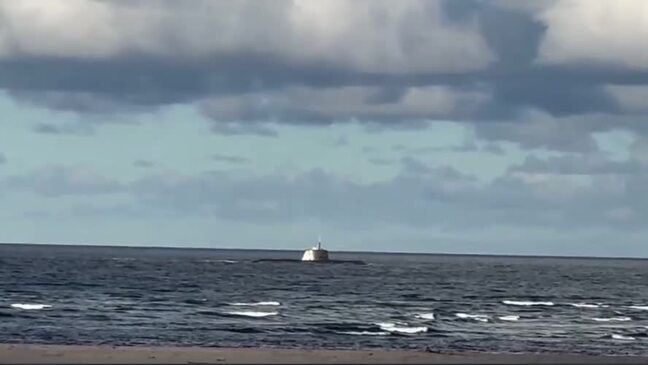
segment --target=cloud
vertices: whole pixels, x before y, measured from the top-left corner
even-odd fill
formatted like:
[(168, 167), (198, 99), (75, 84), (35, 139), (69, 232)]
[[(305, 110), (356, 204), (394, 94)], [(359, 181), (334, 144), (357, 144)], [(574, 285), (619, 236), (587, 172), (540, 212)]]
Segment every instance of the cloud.
[[(417, 230), (435, 229), (448, 233), (472, 234), (492, 229), (541, 230), (566, 237), (596, 229), (643, 230), (648, 216), (648, 167), (636, 156), (643, 156), (643, 144), (637, 144), (632, 158), (625, 162), (613, 161), (602, 155), (565, 154), (560, 156), (544, 158), (531, 157), (491, 181), (484, 181), (449, 166), (432, 166), (412, 157), (405, 157), (392, 165), (401, 169), (395, 177), (375, 182), (360, 182), (315, 169), (288, 176), (279, 172), (254, 176), (242, 176), (221, 171), (189, 175), (167, 173), (151, 173), (132, 182), (120, 182), (101, 175), (87, 167), (49, 167), (18, 176), (10, 176), (1, 182), (5, 188), (50, 197), (73, 196), (77, 197), (70, 213), (74, 215), (101, 217), (151, 217), (155, 216), (212, 217), (227, 221), (256, 224), (292, 224), (316, 221), (331, 227), (364, 230), (386, 226)], [(100, 201), (98, 197), (107, 194), (119, 194), (119, 201)]]
[(102, 60), (128, 55), (141, 55), (154, 58), (172, 58), (189, 61), (258, 53), (291, 64), (323, 63), (344, 69), (386, 73), (473, 70), (486, 67), (493, 57), (473, 25), (461, 27), (445, 23), (439, 3), (407, 0), (397, 2), (376, 0), (314, 2), (308, 1), (285, 1), (273, 4), (238, 0), (225, 2), (195, 1), (190, 6), (172, 1), (159, 1), (155, 3), (107, 1), (53, 0), (46, 3), (36, 0), (18, 2), (2, 1), (0, 11), (4, 20), (0, 35), (0, 56), (6, 59), (26, 57), (74, 58), (90, 60)]
[(236, 164), (240, 164), (247, 163), (249, 160), (246, 158), (238, 156), (225, 155), (221, 154), (215, 154), (213, 155), (212, 156), (212, 160), (222, 162), (226, 162)]
[[(529, 160), (490, 182), (480, 182), (476, 177), (462, 173), (449, 166), (430, 166), (414, 158), (401, 159), (402, 171), (392, 179), (370, 183), (359, 183), (315, 169), (292, 177), (279, 174), (272, 174), (250, 178), (235, 177), (223, 172), (212, 172), (195, 176), (173, 175), (154, 175), (139, 180), (130, 187), (133, 196), (142, 204), (152, 210), (187, 215), (209, 215), (231, 221), (267, 224), (276, 223), (287, 224), (316, 220), (340, 227), (366, 229), (380, 225), (420, 228), (435, 228), (447, 231), (480, 231), (486, 227), (531, 228), (547, 229), (570, 234), (576, 231), (605, 227), (614, 228), (641, 229), (648, 214), (648, 200), (637, 196), (645, 196), (646, 174), (633, 173), (634, 166), (594, 161), (581, 168), (578, 159), (568, 158), (548, 168), (555, 161)], [(587, 174), (587, 181), (572, 174)]]
[(400, 144), (391, 146), (391, 150), (398, 152), (404, 152), (410, 155), (414, 155), (431, 154), (439, 152), (453, 152), (457, 153), (468, 152), (476, 152), (493, 154), (498, 155), (503, 155), (505, 152), (500, 143), (488, 141), (478, 141), (476, 137), (471, 133), (466, 135), (462, 143), (460, 144), (445, 146), (417, 147), (410, 147)]
[(373, 87), (311, 88), (298, 87), (278, 90), (271, 92), (256, 93), (241, 95), (217, 97), (205, 102), (202, 107), (204, 114), (216, 121), (248, 120), (253, 121), (268, 121), (301, 124), (345, 122), (356, 121), (405, 123), (415, 120), (436, 119), (470, 113), (488, 100), (488, 94), (480, 91), (459, 91), (440, 86), (403, 89), (398, 95), (388, 95), (389, 89)]
[(67, 167), (63, 166), (48, 166), (28, 174), (8, 177), (4, 182), (4, 185), (9, 188), (32, 191), (37, 194), (49, 197), (56, 197), (68, 195), (88, 195), (114, 193), (119, 191), (123, 188), (122, 184), (116, 181), (98, 174), (94, 169), (82, 166)]
[[(225, 219), (261, 223), (288, 223), (311, 219), (316, 219), (344, 226), (349, 225), (360, 227), (386, 223), (394, 224), (417, 225), (429, 224), (431, 211), (426, 205), (435, 203), (428, 197), (434, 195), (432, 191), (447, 195), (449, 200), (460, 195), (467, 185), (474, 184), (474, 179), (462, 175), (451, 168), (417, 170), (410, 167), (408, 173), (397, 180), (384, 183), (360, 184), (328, 174), (320, 170), (313, 170), (294, 177), (273, 174), (249, 179), (234, 178), (224, 173), (207, 173), (196, 177), (155, 175), (138, 181), (133, 187), (135, 195), (149, 207), (188, 214), (209, 214)], [(421, 200), (421, 206), (405, 210), (401, 209), (404, 200)], [(419, 180), (418, 176), (425, 176), (425, 182)]]
[(632, 159), (638, 161), (644, 165), (648, 165), (648, 138), (642, 138), (636, 140), (630, 147), (630, 153)]
[(232, 121), (222, 122), (220, 121), (216, 123), (212, 123), (211, 130), (213, 133), (232, 136), (237, 135), (253, 135), (267, 137), (275, 137), (279, 134), (266, 124), (258, 121), (252, 121), (240, 122)]
[(148, 168), (146, 169), (154, 167), (157, 165), (153, 162), (148, 160), (137, 160), (133, 162), (133, 164), (135, 167), (146, 168)]
[(648, 85), (606, 85), (606, 90), (618, 104), (622, 110), (628, 113), (638, 113), (643, 114), (648, 113)]
[(595, 131), (606, 131), (615, 127), (612, 123), (596, 123), (601, 122), (601, 118), (585, 117), (570, 117), (556, 118), (548, 114), (536, 111), (529, 111), (524, 114), (523, 121), (509, 121), (475, 124), (476, 137), (491, 141), (502, 141), (518, 143), (522, 148), (531, 149), (543, 149), (572, 152), (593, 152), (597, 150), (598, 146), (591, 133)]
[(552, 6), (537, 15), (538, 19), (544, 23), (547, 29), (539, 49), (539, 61), (550, 64), (595, 65), (644, 70), (648, 69), (648, 55), (644, 49), (645, 40), (648, 36), (648, 23), (644, 20), (648, 14), (648, 3), (642, 0), (591, 1), (583, 0), (564, 0), (555, 2)]
[[(0, 6), (0, 86), (13, 98), (54, 110), (71, 111), (83, 114), (85, 124), (121, 122), (120, 118), (86, 119), (90, 114), (137, 113), (179, 104), (195, 106), (211, 121), (211, 131), (218, 134), (276, 136), (274, 125), (282, 123), (318, 126), (355, 121), (377, 131), (393, 128), (425, 128), (427, 120), (451, 120), (475, 125), (480, 137), (518, 143), (524, 147), (578, 151), (593, 150), (591, 132), (619, 127), (644, 135), (648, 130), (629, 119), (615, 121), (632, 113), (638, 118), (646, 114), (645, 91), (648, 75), (642, 44), (645, 31), (641, 18), (647, 8), (642, 0), (604, 0), (593, 5), (582, 1), (560, 0), (520, 1), (390, 1), (386, 0), (280, 1), (272, 4), (254, 1), (131, 2), (78, 0), (20, 1), (3, 0)], [(74, 132), (58, 127), (61, 134)]]
[(80, 123), (70, 124), (65, 124), (59, 125), (47, 123), (39, 123), (34, 126), (32, 130), (36, 133), (56, 135), (62, 134), (85, 135), (93, 135), (95, 131), (92, 125)]
[(509, 171), (514, 172), (563, 175), (582, 175), (586, 176), (612, 174), (636, 174), (643, 171), (648, 172), (645, 165), (635, 159), (631, 159), (626, 161), (614, 161), (597, 154), (568, 154), (566, 155), (550, 157), (546, 159), (541, 159), (531, 155), (526, 158), (522, 164), (512, 166)]

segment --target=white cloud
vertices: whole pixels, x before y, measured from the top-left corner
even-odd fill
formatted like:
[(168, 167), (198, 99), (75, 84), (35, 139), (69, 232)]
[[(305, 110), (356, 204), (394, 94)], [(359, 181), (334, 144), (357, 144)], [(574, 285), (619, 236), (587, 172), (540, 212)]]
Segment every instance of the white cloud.
[(267, 2), (238, 0), (177, 2), (173, 1), (137, 2), (74, 0), (0, 0), (0, 58), (27, 56), (103, 59), (125, 55), (140, 55), (181, 59), (199, 59), (260, 53), (295, 64), (312, 63), (340, 67), (356, 71), (396, 73), (437, 72), (454, 72), (482, 69), (495, 59), (474, 24), (458, 25), (444, 21), (440, 3), (415, 0), (390, 1), (386, 0), (273, 1)]
[(537, 18), (548, 27), (539, 49), (539, 62), (555, 64), (586, 64), (609, 65), (637, 69), (648, 69), (648, 49), (645, 44), (648, 37), (648, 2), (644, 0), (624, 0), (602, 1), (580, 0), (564, 0), (556, 2), (549, 8), (537, 14)]

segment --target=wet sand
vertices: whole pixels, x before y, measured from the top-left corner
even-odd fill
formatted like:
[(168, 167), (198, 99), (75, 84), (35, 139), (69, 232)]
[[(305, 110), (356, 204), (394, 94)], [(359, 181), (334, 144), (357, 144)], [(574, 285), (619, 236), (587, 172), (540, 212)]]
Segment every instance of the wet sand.
[(99, 346), (44, 345), (8, 344), (0, 344), (0, 364), (98, 364), (102, 363), (123, 364), (216, 364), (239, 363), (312, 363), (331, 364), (338, 363), (361, 364), (400, 363), (457, 364), (607, 364), (648, 364), (648, 357), (628, 356), (595, 356), (552, 354), (498, 354), (476, 353), (443, 354), (421, 351), (374, 351), (326, 350), (259, 349), (178, 347), (121, 347)]

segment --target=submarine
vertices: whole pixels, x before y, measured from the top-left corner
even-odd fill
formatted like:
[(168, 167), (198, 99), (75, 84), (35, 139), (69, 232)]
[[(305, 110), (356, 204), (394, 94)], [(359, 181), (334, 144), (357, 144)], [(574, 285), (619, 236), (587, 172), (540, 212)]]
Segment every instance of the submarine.
[(303, 254), (301, 260), (293, 259), (258, 259), (253, 262), (280, 262), (303, 263), (317, 263), (340, 264), (356, 264), (365, 265), (366, 263), (360, 260), (334, 260), (330, 259), (328, 250), (322, 248), (322, 241), (320, 236), (317, 245), (311, 248), (306, 249)]
[(319, 237), (317, 246), (309, 249), (306, 249), (303, 254), (301, 261), (316, 262), (325, 262), (329, 261), (329, 256), (327, 250), (321, 248), (321, 236)]

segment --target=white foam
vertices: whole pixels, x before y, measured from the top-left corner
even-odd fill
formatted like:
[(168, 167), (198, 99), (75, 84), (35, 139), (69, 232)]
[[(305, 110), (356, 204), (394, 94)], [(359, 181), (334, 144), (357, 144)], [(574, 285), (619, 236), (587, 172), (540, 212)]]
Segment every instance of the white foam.
[(415, 317), (418, 318), (428, 320), (434, 320), (435, 318), (435, 317), (434, 313), (419, 313), (421, 314), (416, 314)]
[(51, 305), (43, 304), (29, 304), (17, 303), (15, 304), (11, 304), (11, 307), (26, 310), (37, 310), (49, 308), (53, 307)]
[(459, 318), (466, 319), (470, 319), (482, 322), (488, 322), (488, 317), (487, 315), (479, 314), (456, 313), (455, 316)]
[(265, 317), (274, 316), (278, 314), (278, 312), (267, 312), (247, 311), (234, 311), (230, 312), (226, 312), (226, 314), (233, 315), (251, 317), (260, 318)]
[(605, 308), (609, 307), (608, 305), (604, 305), (600, 303), (595, 304), (581, 303), (568, 303), (568, 305), (578, 308), (585, 308), (589, 309), (598, 308)]
[(225, 263), (231, 264), (238, 263), (238, 261), (234, 260), (220, 260), (220, 262)]
[(648, 306), (639, 306), (635, 305), (633, 306), (629, 306), (628, 308), (639, 310), (648, 310)]
[(392, 332), (411, 334), (426, 332), (428, 331), (428, 327), (416, 327), (402, 326), (398, 326), (393, 323), (376, 323), (383, 331)]
[(279, 306), (282, 304), (281, 303), (274, 301), (260, 301), (262, 302), (258, 302), (242, 303), (244, 302), (228, 303), (228, 304), (232, 306)]
[(612, 334), (612, 339), (619, 340), (627, 340), (631, 341), (636, 339), (635, 338), (630, 336), (625, 336), (617, 334)]
[(519, 301), (505, 300), (501, 302), (506, 305), (525, 306), (553, 306), (554, 304), (553, 302), (545, 301), (536, 301), (538, 302), (530, 301)]
[(383, 336), (388, 335), (391, 333), (389, 332), (379, 332), (361, 331), (350, 331), (346, 332), (340, 332), (343, 334), (352, 335), (356, 335), (360, 336), (364, 335), (369, 336)]
[(591, 318), (593, 321), (602, 322), (624, 321), (631, 321), (631, 318), (629, 317), (612, 317), (608, 318)]
[(519, 315), (508, 315), (506, 316), (500, 316), (499, 319), (505, 321), (518, 321), (520, 317)]

